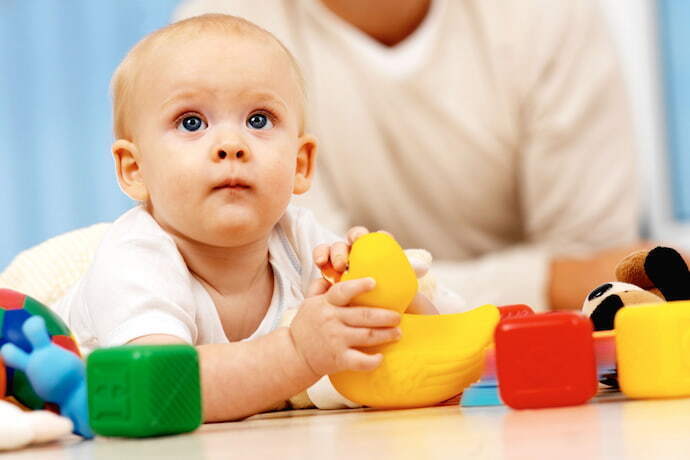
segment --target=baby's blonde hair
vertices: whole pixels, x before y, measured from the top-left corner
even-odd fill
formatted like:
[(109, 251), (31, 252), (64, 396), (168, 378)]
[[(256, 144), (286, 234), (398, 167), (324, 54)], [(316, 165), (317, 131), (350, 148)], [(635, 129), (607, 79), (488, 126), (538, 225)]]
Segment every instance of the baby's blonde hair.
[(113, 122), (115, 139), (121, 139), (132, 140), (131, 126), (129, 124), (131, 105), (134, 90), (143, 62), (148, 54), (162, 46), (172, 38), (183, 37), (200, 34), (209, 31), (239, 34), (258, 38), (267, 39), (278, 45), (288, 57), (296, 76), (301, 93), (302, 98), (300, 110), (302, 115), (300, 131), (304, 130), (304, 110), (306, 95), (304, 80), (298, 64), (291, 52), (271, 33), (253, 23), (242, 18), (223, 14), (204, 14), (176, 22), (155, 31), (146, 36), (131, 49), (114, 72), (111, 82), (111, 90), (113, 101)]

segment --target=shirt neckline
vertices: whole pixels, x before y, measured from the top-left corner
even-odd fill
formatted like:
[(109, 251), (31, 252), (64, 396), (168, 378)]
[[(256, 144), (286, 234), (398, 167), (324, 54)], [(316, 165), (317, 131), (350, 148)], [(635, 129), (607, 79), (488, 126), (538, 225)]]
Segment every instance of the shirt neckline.
[[(255, 331), (246, 338), (239, 340), (244, 341), (253, 339), (269, 333), (276, 328), (285, 308), (285, 302), (284, 283), (276, 264), (275, 250), (270, 249), (276, 244), (273, 239), (278, 238), (274, 232), (269, 236), (268, 247), (268, 260), (273, 272), (273, 290), (271, 300), (264, 316)], [(210, 294), (196, 275), (191, 272), (185, 264), (192, 284), (192, 292), (194, 297), (198, 299), (196, 292), (200, 293), (207, 307), (212, 309), (212, 321), (216, 330), (212, 335), (221, 339), (221, 343), (231, 343), (226, 335), (214, 301)], [(152, 225), (170, 240), (184, 265), (184, 261), (172, 237), (161, 227), (144, 207), (139, 205), (126, 212), (120, 219), (126, 215), (143, 213)], [(198, 341), (199, 333), (192, 340)]]
[(318, 0), (305, 0), (313, 17), (329, 30), (339, 37), (345, 44), (351, 47), (355, 54), (375, 67), (381, 73), (399, 77), (406, 77), (421, 67), (432, 52), (438, 37), (442, 20), (445, 14), (447, 0), (431, 0), (428, 12), (417, 28), (407, 37), (402, 41), (391, 47), (382, 44), (339, 17)]
[[(281, 276), (275, 265), (272, 253), (269, 248), (269, 260), (273, 273), (273, 291), (271, 300), (264, 316), (256, 329), (247, 337), (239, 340), (240, 342), (254, 339), (264, 335), (275, 329), (275, 325), (279, 320), (282, 313), (284, 302), (283, 285)], [(215, 304), (211, 296), (201, 282), (190, 272), (191, 277), (197, 291), (201, 293), (207, 304), (212, 310), (214, 326), (224, 343), (232, 343), (226, 335)]]

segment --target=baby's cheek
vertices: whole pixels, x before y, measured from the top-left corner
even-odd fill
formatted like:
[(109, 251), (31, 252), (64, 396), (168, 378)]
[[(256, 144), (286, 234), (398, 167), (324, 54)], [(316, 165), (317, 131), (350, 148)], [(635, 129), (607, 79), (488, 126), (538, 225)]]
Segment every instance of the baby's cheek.
[(185, 174), (176, 174), (167, 178), (166, 183), (166, 190), (163, 191), (169, 200), (174, 200), (177, 205), (184, 205), (195, 193), (195, 189), (198, 185), (195, 187), (194, 182), (190, 176)]
[(184, 217), (198, 207), (197, 198), (201, 187), (191, 174), (185, 173), (178, 173), (167, 177), (163, 188), (160, 192), (160, 200), (167, 209), (167, 212), (173, 215), (179, 215), (183, 213)]
[(294, 162), (289, 162), (282, 158), (274, 163), (273, 163), (268, 171), (266, 181), (274, 191), (276, 193), (286, 193), (291, 194), (295, 175), (295, 167)]

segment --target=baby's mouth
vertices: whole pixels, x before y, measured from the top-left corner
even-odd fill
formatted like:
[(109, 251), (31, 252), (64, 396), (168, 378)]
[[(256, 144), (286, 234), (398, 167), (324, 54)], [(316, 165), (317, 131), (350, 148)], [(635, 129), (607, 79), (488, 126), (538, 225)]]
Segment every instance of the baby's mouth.
[(239, 185), (226, 185), (214, 187), (214, 190), (225, 190), (223, 189), (232, 190), (247, 190), (251, 188), (250, 186), (245, 185), (241, 185), (237, 184)]
[(233, 178), (235, 179), (229, 179), (225, 180), (213, 188), (213, 190), (235, 190), (237, 191), (250, 189), (251, 187), (247, 182), (241, 179)]

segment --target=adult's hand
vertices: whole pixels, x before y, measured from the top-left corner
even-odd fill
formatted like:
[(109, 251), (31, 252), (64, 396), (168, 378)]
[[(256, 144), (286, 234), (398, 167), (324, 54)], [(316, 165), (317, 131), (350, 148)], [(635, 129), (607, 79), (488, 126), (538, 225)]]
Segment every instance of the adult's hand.
[(597, 252), (585, 257), (575, 258), (562, 257), (553, 259), (551, 263), (550, 281), (548, 295), (552, 310), (575, 309), (580, 309), (588, 293), (599, 285), (611, 281), (615, 281), (615, 267), (623, 258), (634, 251), (651, 249), (655, 245), (645, 241), (628, 246), (612, 248)]

